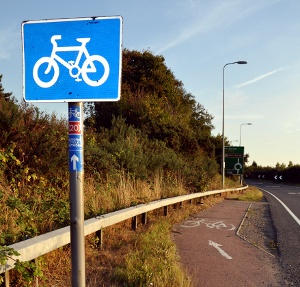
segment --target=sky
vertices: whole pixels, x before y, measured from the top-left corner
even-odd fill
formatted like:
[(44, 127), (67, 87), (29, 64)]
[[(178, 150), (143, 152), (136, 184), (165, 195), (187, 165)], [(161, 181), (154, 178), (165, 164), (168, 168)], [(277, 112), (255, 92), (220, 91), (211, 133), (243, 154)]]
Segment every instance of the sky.
[[(300, 164), (300, 79), (300, 1), (296, 0), (179, 0), (126, 0), (84, 0), (53, 0), (49, 1), (37, 0), (0, 0), (0, 72), (3, 76), (2, 82), (5, 92), (11, 92), (20, 101), (22, 97), (22, 50), (21, 23), (26, 20), (35, 20), (119, 15), (123, 17), (123, 48), (140, 51), (150, 50), (154, 55), (163, 55), (166, 65), (183, 84), (186, 91), (192, 94), (195, 98), (213, 117), (214, 135), (222, 134), (223, 83), (224, 85), (224, 119), (225, 135), (232, 144), (237, 146), (241, 144), (249, 155), (250, 165), (254, 160), (258, 165), (274, 167), (278, 162), (287, 165), (290, 161), (294, 164)], [(42, 110), (67, 118), (67, 103), (33, 103)], [(246, 65), (233, 64), (224, 66), (237, 61), (247, 61)]]

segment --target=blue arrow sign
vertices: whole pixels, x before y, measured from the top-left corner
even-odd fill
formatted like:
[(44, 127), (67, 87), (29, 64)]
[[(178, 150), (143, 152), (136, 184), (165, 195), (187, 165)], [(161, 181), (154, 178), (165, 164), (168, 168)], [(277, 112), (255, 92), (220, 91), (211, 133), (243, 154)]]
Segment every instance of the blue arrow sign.
[(102, 17), (67, 19), (46, 20), (40, 21), (26, 21), (22, 23), (23, 61), (23, 96), (26, 101), (53, 102), (110, 101), (118, 101), (120, 97), (121, 63), (122, 57), (122, 17), (117, 16), (115, 17)]
[(69, 152), (69, 167), (71, 172), (75, 172), (73, 171), (79, 172), (83, 172), (83, 152), (82, 150), (80, 151), (75, 151)]

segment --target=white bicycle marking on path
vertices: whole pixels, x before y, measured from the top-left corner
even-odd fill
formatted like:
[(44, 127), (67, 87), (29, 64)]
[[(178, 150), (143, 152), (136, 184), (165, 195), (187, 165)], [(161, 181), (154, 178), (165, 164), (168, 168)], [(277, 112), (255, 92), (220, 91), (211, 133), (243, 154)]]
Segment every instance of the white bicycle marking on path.
[(234, 230), (237, 228), (232, 224), (226, 224), (224, 220), (218, 220), (216, 221), (203, 218), (199, 218), (198, 220), (188, 220), (182, 223), (180, 226), (185, 228), (189, 228), (196, 227), (201, 225), (205, 225), (207, 228), (221, 230), (227, 230), (229, 231)]

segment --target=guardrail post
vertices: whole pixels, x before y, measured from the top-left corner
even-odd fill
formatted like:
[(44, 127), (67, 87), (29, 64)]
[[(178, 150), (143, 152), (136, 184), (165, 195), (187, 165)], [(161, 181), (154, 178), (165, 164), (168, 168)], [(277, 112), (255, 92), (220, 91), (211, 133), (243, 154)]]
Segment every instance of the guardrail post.
[[(38, 287), (39, 285), (39, 280), (37, 276), (36, 275), (34, 279), (35, 283), (35, 286)], [(36, 257), (33, 261), (36, 267), (38, 268), (38, 260)]]
[(164, 216), (167, 216), (168, 214), (168, 206), (164, 206)]
[(100, 250), (104, 249), (103, 248), (103, 230), (101, 229), (97, 231), (96, 232), (96, 236), (98, 239), (97, 245)]
[(134, 216), (132, 219), (132, 229), (135, 230), (137, 229), (137, 216)]
[(145, 212), (146, 213), (142, 213), (142, 224), (145, 225), (147, 224), (147, 213)]
[(4, 274), (3, 278), (4, 276), (4, 281), (0, 286), (1, 287), (9, 287), (10, 285), (10, 284), (9, 280), (10, 282), (9, 277), (9, 271), (5, 271)]

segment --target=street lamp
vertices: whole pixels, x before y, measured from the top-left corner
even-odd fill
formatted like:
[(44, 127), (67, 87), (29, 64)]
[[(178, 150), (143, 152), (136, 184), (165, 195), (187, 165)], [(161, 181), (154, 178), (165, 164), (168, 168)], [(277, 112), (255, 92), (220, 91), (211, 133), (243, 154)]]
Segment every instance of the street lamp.
[(225, 182), (225, 146), (224, 129), (224, 74), (225, 68), (227, 65), (236, 64), (247, 64), (247, 62), (245, 61), (235, 61), (237, 62), (228, 63), (224, 65), (223, 70), (223, 108), (222, 125), (222, 188), (224, 188)]
[(244, 123), (240, 125), (240, 142), (239, 146), (241, 146), (241, 127), (244, 125), (252, 125), (252, 123)]

